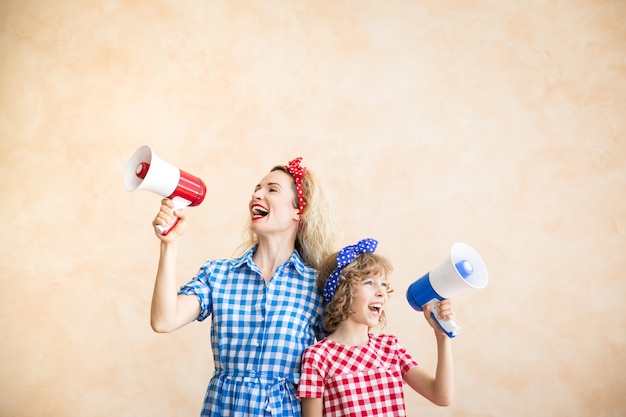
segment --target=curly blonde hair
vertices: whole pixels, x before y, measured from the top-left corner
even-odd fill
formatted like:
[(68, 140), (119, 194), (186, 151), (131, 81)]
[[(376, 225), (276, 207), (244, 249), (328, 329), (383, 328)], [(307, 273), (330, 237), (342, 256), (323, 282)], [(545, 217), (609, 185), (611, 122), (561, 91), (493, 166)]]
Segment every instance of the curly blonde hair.
[[(330, 333), (336, 330), (339, 324), (348, 319), (351, 314), (350, 307), (357, 291), (357, 286), (369, 276), (380, 274), (389, 277), (393, 269), (391, 262), (383, 256), (378, 254), (365, 252), (358, 255), (355, 260), (350, 263), (341, 271), (337, 288), (333, 298), (326, 304), (323, 319), (323, 325), (325, 330)], [(338, 252), (329, 256), (321, 266), (316, 284), (318, 291), (323, 292), (326, 281), (337, 266), (337, 261)], [(382, 311), (378, 322), (381, 327), (386, 324), (386, 317), (384, 311)], [(394, 291), (392, 287), (388, 285), (386, 289), (388, 296)]]
[[(302, 215), (301, 222), (296, 238), (295, 247), (305, 263), (317, 270), (322, 261), (334, 250), (336, 237), (334, 224), (335, 220), (324, 191), (317, 178), (309, 168), (302, 181), (302, 193), (306, 201), (306, 206)], [(258, 243), (258, 236), (250, 230), (250, 218), (246, 229), (248, 235), (247, 239), (239, 248), (241, 253)], [(299, 208), (295, 180), (291, 184), (294, 192), (294, 208)], [(284, 165), (273, 166), (270, 172), (279, 170), (291, 175)]]

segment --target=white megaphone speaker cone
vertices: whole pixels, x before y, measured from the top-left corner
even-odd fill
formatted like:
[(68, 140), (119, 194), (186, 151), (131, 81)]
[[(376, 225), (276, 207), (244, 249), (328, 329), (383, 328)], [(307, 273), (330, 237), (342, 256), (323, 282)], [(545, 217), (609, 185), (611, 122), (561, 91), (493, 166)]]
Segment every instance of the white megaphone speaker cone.
[(407, 291), (407, 299), (412, 308), (418, 311), (422, 311), (425, 305), (430, 305), (435, 310), (431, 314), (441, 328), (450, 337), (456, 336), (460, 329), (454, 321), (439, 319), (436, 314), (436, 305), (439, 300), (452, 297), (457, 293), (467, 288), (482, 289), (488, 284), (488, 274), (486, 266), (479, 254), (467, 244), (459, 242), (453, 245), (447, 259), (410, 285)]
[[(164, 197), (170, 198), (175, 204), (174, 210), (189, 206), (197, 206), (202, 202), (206, 194), (206, 186), (201, 179), (167, 163), (157, 156), (149, 146), (146, 145), (136, 149), (126, 167), (124, 175), (124, 185), (127, 191), (142, 190), (149, 191)], [(157, 230), (165, 236), (176, 224), (177, 220), (166, 228), (157, 226)]]

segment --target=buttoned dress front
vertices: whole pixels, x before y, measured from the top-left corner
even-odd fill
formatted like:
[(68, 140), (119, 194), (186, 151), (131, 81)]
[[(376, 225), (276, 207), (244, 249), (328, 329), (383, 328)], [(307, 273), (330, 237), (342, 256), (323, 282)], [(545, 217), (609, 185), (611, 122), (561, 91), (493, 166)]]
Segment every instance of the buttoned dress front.
[(198, 322), (211, 316), (211, 341), (215, 372), (208, 385), (201, 417), (283, 416), (301, 416), (300, 404), (294, 392), (299, 380), (302, 354), (306, 348), (322, 337), (321, 315), (323, 299), (315, 288), (316, 271), (304, 263), (296, 250), (290, 259), (278, 267), (270, 281), (266, 283), (259, 268), (252, 260), (256, 245), (240, 258), (208, 261), (200, 269), (196, 277), (181, 288), (179, 294), (194, 295), (198, 297), (201, 309)]

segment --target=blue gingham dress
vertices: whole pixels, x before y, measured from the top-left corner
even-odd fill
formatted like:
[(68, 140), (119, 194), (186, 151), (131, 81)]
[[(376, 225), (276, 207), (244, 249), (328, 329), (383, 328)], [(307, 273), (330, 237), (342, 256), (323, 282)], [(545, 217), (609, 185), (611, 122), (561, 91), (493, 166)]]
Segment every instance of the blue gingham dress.
[(201, 321), (211, 315), (211, 340), (215, 371), (209, 383), (201, 416), (205, 417), (250, 416), (301, 416), (300, 404), (294, 393), (300, 376), (301, 356), (306, 348), (323, 337), (321, 321), (323, 298), (315, 288), (315, 279), (317, 271), (305, 264), (295, 250), (290, 260), (279, 266), (270, 282), (266, 283), (259, 268), (252, 261), (256, 245), (240, 258), (208, 261), (202, 266), (194, 279), (180, 288), (179, 294), (196, 295), (202, 308), (197, 320)]

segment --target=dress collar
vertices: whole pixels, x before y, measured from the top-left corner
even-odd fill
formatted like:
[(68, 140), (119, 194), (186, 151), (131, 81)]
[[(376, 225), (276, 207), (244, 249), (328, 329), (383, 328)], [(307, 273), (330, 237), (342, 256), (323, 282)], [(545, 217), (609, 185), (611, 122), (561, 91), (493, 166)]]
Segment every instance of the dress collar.
[[(287, 264), (292, 264), (299, 274), (303, 275), (307, 270), (312, 268), (305, 263), (300, 256), (297, 250), (294, 249), (289, 260), (284, 263)], [(258, 244), (252, 247), (244, 254), (240, 257), (233, 260), (234, 266), (238, 267), (247, 264), (251, 267), (255, 265), (252, 258), (257, 248)]]

